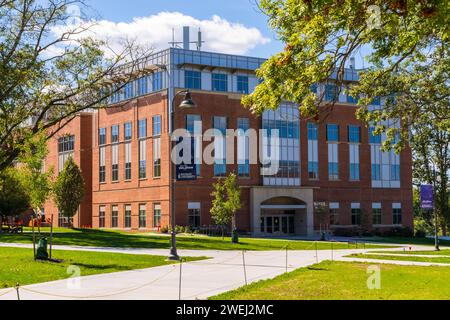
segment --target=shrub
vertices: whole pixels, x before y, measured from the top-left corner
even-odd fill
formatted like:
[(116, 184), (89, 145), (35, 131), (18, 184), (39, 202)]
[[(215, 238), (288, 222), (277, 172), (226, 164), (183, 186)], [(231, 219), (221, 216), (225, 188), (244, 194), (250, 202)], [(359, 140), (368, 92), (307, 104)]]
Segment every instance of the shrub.
[(432, 226), (427, 223), (424, 219), (420, 218), (415, 218), (414, 221), (414, 233), (415, 237), (422, 238), (423, 238), (428, 234), (432, 234), (433, 232), (434, 231)]
[(160, 228), (160, 232), (166, 234), (169, 232), (169, 228), (168, 226), (164, 226)]

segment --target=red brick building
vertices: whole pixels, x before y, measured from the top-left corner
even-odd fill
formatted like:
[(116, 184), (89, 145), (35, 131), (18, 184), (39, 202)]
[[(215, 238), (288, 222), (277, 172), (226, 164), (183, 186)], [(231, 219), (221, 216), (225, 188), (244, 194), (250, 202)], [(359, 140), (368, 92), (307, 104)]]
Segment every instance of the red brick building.
[[(198, 129), (202, 133), (211, 128), (221, 131), (232, 129), (279, 130), (279, 168), (275, 174), (261, 175), (261, 164), (249, 162), (249, 149), (261, 151), (264, 141), (258, 148), (242, 139), (234, 145), (235, 160), (241, 155), (239, 164), (222, 164), (216, 152), (214, 164), (197, 164), (197, 181), (175, 181), (175, 212), (177, 225), (190, 225), (194, 228), (214, 224), (210, 217), (212, 183), (230, 172), (237, 172), (242, 192), (242, 208), (237, 214), (238, 229), (257, 235), (313, 235), (318, 229), (345, 230), (385, 230), (402, 227), (413, 228), (412, 203), (411, 154), (408, 148), (399, 155), (392, 152), (381, 152), (380, 147), (383, 137), (371, 135), (372, 130), (355, 118), (356, 106), (352, 98), (340, 93), (332, 113), (317, 123), (300, 119), (297, 108), (289, 103), (282, 104), (278, 110), (265, 112), (261, 117), (254, 116), (240, 104), (241, 94), (251, 92), (258, 83), (254, 70), (265, 60), (255, 58), (171, 48), (153, 55), (149, 60), (155, 71), (127, 85), (123, 91), (113, 96), (108, 107), (92, 113), (83, 113), (62, 130), (49, 144), (48, 163), (58, 169), (70, 153), (80, 165), (87, 185), (85, 199), (74, 219), (75, 226), (92, 226), (96, 228), (115, 228), (133, 230), (156, 230), (169, 224), (170, 210), (169, 168), (170, 164), (170, 114), (172, 97), (179, 90), (190, 89), (197, 108), (185, 110), (174, 107), (174, 128), (184, 128), (191, 132)], [(332, 100), (335, 87), (331, 78), (329, 83), (319, 85), (313, 89)], [(204, 152), (210, 142), (199, 140), (194, 143), (197, 154)], [(346, 71), (346, 78), (349, 83), (357, 80), (357, 71), (351, 68)], [(57, 210), (49, 202), (44, 211), (57, 214)], [(371, 107), (380, 108), (384, 102), (382, 98)], [(181, 102), (180, 98), (175, 101), (175, 107)]]

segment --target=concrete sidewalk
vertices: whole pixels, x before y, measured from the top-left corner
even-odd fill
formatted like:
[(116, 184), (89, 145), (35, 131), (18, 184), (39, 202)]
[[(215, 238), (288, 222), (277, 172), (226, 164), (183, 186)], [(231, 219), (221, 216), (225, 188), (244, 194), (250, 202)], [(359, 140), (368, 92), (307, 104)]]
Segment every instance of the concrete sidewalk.
[[(148, 300), (173, 300), (179, 298), (180, 264), (144, 269), (74, 278), (20, 287), (20, 298), (24, 300), (71, 299), (125, 299)], [(286, 251), (246, 251), (243, 256), (242, 251), (186, 250), (179, 250), (180, 256), (206, 256), (212, 258), (207, 260), (183, 263), (182, 270), (181, 299), (204, 299), (210, 296), (243, 286), (247, 277), (247, 283), (265, 279), (269, 279), (286, 272)], [(333, 258), (330, 250), (319, 250), (317, 258), (315, 250), (301, 251), (287, 251), (288, 271), (302, 267), (308, 266), (324, 260), (337, 259), (352, 253), (362, 253), (366, 251), (362, 249), (356, 250), (333, 250)], [(167, 255), (168, 250), (160, 249), (93, 248), (68, 246), (54, 246), (54, 250), (78, 250), (140, 254)], [(6, 299), (17, 300), (17, 295), (14, 289), (0, 290), (0, 300)], [(29, 248), (29, 245), (19, 244), (0, 244), (4, 247), (22, 247)], [(79, 288), (73, 287), (74, 280), (79, 282)], [(244, 258), (246, 263), (245, 274), (243, 263)]]
[[(73, 300), (77, 299), (150, 300), (177, 300), (179, 296), (180, 264), (144, 269), (74, 278), (20, 287), (20, 298), (24, 300)], [(180, 256), (206, 256), (212, 259), (186, 263), (182, 263), (181, 299), (202, 299), (243, 286), (245, 282), (249, 283), (278, 276), (286, 271), (286, 251), (246, 251), (243, 256), (242, 251), (194, 250), (179, 250)], [(364, 253), (378, 249), (348, 249), (344, 250), (319, 250), (317, 256), (315, 250), (287, 251), (287, 267), (288, 271), (307, 266), (326, 260), (354, 261), (378, 263), (386, 263), (408, 265), (431, 265), (424, 263), (397, 261), (384, 261), (380, 260), (344, 258), (344, 256), (354, 253)], [(54, 246), (54, 250), (70, 250), (110, 252), (134, 254), (168, 255), (168, 249), (103, 248), (66, 246)], [(0, 300), (17, 300), (16, 290), (12, 289), (0, 290)], [(0, 244), (0, 247), (18, 247), (31, 248), (28, 244)], [(421, 250), (425, 247), (419, 246), (413, 250)], [(246, 267), (244, 272), (244, 258)], [(80, 287), (76, 287), (78, 281)]]

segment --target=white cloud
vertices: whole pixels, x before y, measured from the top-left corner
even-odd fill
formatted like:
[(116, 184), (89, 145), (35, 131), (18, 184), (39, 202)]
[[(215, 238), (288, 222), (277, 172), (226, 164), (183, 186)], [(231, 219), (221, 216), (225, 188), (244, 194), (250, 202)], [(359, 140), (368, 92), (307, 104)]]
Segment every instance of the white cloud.
[[(235, 54), (245, 54), (256, 46), (267, 43), (271, 40), (265, 37), (258, 29), (245, 26), (239, 23), (230, 22), (216, 15), (212, 16), (211, 19), (199, 20), (187, 15), (177, 12), (161, 12), (157, 14), (145, 17), (136, 17), (130, 22), (114, 22), (106, 20), (96, 21), (96, 25), (91, 30), (93, 36), (98, 39), (108, 41), (109, 45), (116, 50), (119, 50), (124, 39), (135, 39), (139, 45), (155, 48), (155, 50), (167, 48), (172, 38), (172, 29), (175, 28), (175, 41), (182, 41), (182, 26), (191, 26), (191, 41), (197, 40), (197, 32), (200, 27), (205, 42), (202, 47), (202, 50)], [(60, 28), (55, 28), (53, 33), (57, 34), (61, 32)], [(192, 45), (193, 50), (196, 45)]]

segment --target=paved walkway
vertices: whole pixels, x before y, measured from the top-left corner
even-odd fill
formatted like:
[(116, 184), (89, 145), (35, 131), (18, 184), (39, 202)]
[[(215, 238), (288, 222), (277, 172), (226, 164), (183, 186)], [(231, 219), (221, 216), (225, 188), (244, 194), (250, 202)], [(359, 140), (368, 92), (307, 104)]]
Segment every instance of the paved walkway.
[[(24, 300), (95, 299), (101, 299), (166, 300), (179, 299), (180, 264), (144, 269), (97, 275), (55, 281), (25, 286), (20, 288), (20, 298)], [(264, 279), (269, 279), (286, 272), (286, 251), (246, 251), (243, 257), (242, 251), (190, 250), (179, 250), (180, 256), (206, 256), (212, 258), (207, 260), (183, 263), (182, 268), (181, 299), (202, 299), (243, 286), (245, 282), (249, 283)], [(316, 257), (316, 250), (288, 251), (287, 260), (287, 267), (288, 271), (311, 265), (324, 260), (334, 260), (349, 261), (353, 260), (380, 263), (419, 265), (428, 265), (423, 263), (413, 262), (344, 258), (343, 256), (355, 253), (365, 253), (375, 249), (351, 249), (349, 250), (319, 250)], [(99, 248), (93, 247), (59, 246), (52, 246), (56, 250), (71, 250), (94, 251), (138, 254), (167, 255), (168, 249)], [(0, 290), (0, 299), (17, 300), (17, 295), (14, 289)], [(24, 244), (0, 244), (0, 247), (22, 247), (29, 248), (32, 246)], [(414, 247), (415, 250), (423, 250), (425, 247)], [(245, 274), (243, 263), (245, 258)]]

